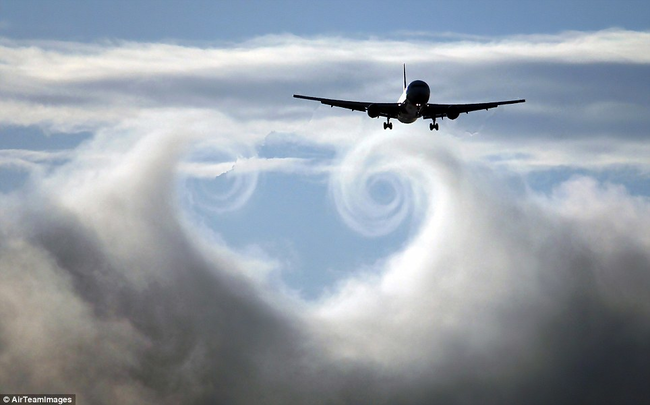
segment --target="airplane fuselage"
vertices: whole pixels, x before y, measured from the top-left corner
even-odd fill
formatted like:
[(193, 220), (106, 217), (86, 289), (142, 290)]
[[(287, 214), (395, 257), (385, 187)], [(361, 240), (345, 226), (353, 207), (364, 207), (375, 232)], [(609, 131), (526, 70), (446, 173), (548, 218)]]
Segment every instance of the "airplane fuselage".
[(406, 87), (398, 101), (400, 105), (400, 110), (397, 116), (398, 120), (403, 123), (414, 123), (422, 114), (422, 109), (426, 106), (430, 96), (430, 88), (426, 82), (419, 80), (415, 80)]

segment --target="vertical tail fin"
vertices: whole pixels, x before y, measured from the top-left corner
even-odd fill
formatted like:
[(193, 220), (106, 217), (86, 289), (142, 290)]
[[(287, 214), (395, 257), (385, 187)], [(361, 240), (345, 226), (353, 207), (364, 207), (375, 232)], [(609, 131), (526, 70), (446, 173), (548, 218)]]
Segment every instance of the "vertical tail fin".
[(406, 70), (405, 63), (403, 65), (403, 89), (405, 90), (407, 86), (406, 74)]

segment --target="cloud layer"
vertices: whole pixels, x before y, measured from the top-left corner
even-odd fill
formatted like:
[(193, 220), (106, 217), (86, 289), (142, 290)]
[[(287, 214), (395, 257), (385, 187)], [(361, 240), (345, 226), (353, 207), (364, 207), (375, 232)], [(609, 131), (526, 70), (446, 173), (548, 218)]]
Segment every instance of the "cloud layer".
[[(475, 156), (497, 156), (500, 163), (524, 168), (578, 165), (594, 170), (611, 164), (648, 166), (648, 125), (646, 110), (650, 104), (647, 85), (649, 42), (647, 32), (607, 30), (595, 32), (571, 32), (554, 35), (464, 39), (442, 41), (418, 37), (406, 40), (317, 37), (268, 36), (241, 43), (201, 47), (177, 44), (110, 42), (97, 44), (1, 40), (0, 122), (4, 125), (39, 126), (50, 132), (91, 131), (149, 117), (167, 116), (163, 124), (202, 125), (214, 136), (214, 128), (220, 128), (218, 143), (259, 144), (270, 131), (298, 134), (321, 145), (348, 146), (380, 127), (379, 123), (357, 114), (341, 111), (312, 113), (318, 105), (289, 98), (296, 92), (330, 97), (387, 101), (396, 100), (401, 90), (401, 64), (406, 61), (410, 79), (424, 79), (431, 85), (433, 102), (469, 102), (526, 97), (527, 104), (461, 117), (459, 121), (443, 123), (446, 132), (472, 142)], [(362, 119), (366, 130), (350, 134)], [(150, 118), (149, 125), (161, 124), (160, 119)]]
[[(433, 144), (424, 136), (372, 138), (351, 151), (342, 167), (361, 174), (368, 159), (399, 176), (408, 176), (426, 201), (406, 197), (403, 203), (426, 204), (420, 231), (405, 249), (362, 276), (344, 281), (339, 291), (315, 304), (298, 303), (244, 276), (241, 262), (211, 246), (181, 217), (174, 194), (174, 171), (184, 137), (154, 133), (125, 147), (123, 157), (108, 165), (89, 166), (75, 161), (27, 191), (3, 199), (0, 271), (1, 277), (0, 381), (13, 391), (73, 391), (84, 401), (96, 403), (176, 403), (181, 400), (191, 403), (419, 403), (439, 400), (451, 403), (530, 401), (534, 403), (612, 402), (633, 403), (649, 394), (645, 383), (650, 357), (650, 248), (650, 204), (614, 186), (600, 185), (587, 178), (575, 178), (545, 198), (514, 190), (488, 168), (460, 161), (453, 145)], [(369, 184), (362, 174), (358, 186), (341, 191), (349, 199)]]
[[(161, 44), (31, 44), (3, 41), (0, 122), (5, 128), (36, 126), (50, 132), (92, 131), (92, 139), (66, 152), (3, 151), (0, 164), (27, 169), (33, 174), (25, 187), (0, 197), (0, 388), (15, 392), (73, 392), (86, 403), (286, 404), (291, 403), (419, 404), (424, 403), (638, 403), (650, 395), (646, 382), (650, 366), (650, 202), (618, 185), (599, 182), (589, 177), (574, 177), (544, 194), (529, 189), (521, 173), (545, 166), (609, 167), (618, 164), (647, 169), (645, 119), (633, 112), (648, 105), (642, 81), (621, 79), (602, 92), (588, 93), (593, 84), (613, 72), (647, 73), (647, 33), (609, 31), (443, 43), (321, 38), (267, 37), (229, 47), (202, 48)], [(242, 206), (255, 190), (259, 175), (273, 170), (298, 176), (326, 175), (332, 203), (344, 222), (361, 235), (384, 235), (410, 219), (416, 231), (400, 250), (362, 269), (315, 302), (305, 302), (275, 286), (267, 275), (277, 265), (263, 255), (235, 253), (190, 213), (184, 202), (194, 180), (234, 174), (234, 188), (217, 197), (216, 213)], [(394, 79), (385, 68), (412, 59), (448, 79), (436, 88), (440, 97), (451, 97), (453, 89), (468, 89), (467, 97), (491, 98), (499, 81), (508, 92), (535, 93), (522, 112), (508, 112), (509, 129), (489, 117), (444, 123), (455, 139), (403, 126), (379, 135), (376, 120), (319, 110), (305, 123), (314, 106), (287, 102), (290, 92), (308, 91), (378, 97)], [(334, 158), (307, 159), (302, 156), (255, 157), (272, 129), (278, 137), (336, 152)], [(623, 129), (604, 119), (597, 134), (586, 123), (601, 116), (601, 109), (630, 114)], [(464, 133), (487, 123), (490, 144)], [(534, 126), (550, 117), (561, 122), (554, 128)], [(342, 70), (322, 73), (331, 64)]]

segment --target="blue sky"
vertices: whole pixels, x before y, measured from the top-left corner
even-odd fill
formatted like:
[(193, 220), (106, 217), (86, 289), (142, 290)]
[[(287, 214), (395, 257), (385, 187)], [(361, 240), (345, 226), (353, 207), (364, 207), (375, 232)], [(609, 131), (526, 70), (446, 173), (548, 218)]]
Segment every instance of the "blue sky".
[(386, 0), (346, 2), (341, 0), (312, 2), (307, 6), (304, 2), (287, 0), (219, 1), (200, 0), (184, 3), (166, 0), (111, 1), (95, 1), (67, 0), (56, 2), (25, 2), (11, 0), (3, 2), (4, 21), (9, 24), (8, 30), (14, 38), (45, 38), (80, 41), (103, 39), (130, 39), (144, 41), (177, 40), (216, 41), (244, 40), (251, 37), (273, 33), (290, 33), (298, 35), (393, 35), (400, 32), (444, 33), (493, 35), (552, 33), (565, 30), (596, 30), (615, 27), (644, 30), (648, 25), (648, 8), (645, 2), (633, 0), (616, 1), (544, 1), (524, 2), (499, 0), (486, 2), (469, 0), (451, 2), (429, 1), (409, 1), (401, 3)]
[[(298, 2), (294, 1), (4, 1), (0, 2), (0, 337), (6, 348), (0, 359), (0, 386), (16, 391), (77, 392), (85, 401), (139, 403), (213, 403), (226, 397), (229, 403), (414, 403), (499, 398), (511, 403), (540, 397), (540, 403), (588, 402), (595, 397), (616, 403), (648, 397), (647, 386), (635, 383), (649, 372), (650, 204), (650, 80), (650, 7), (643, 1)], [(293, 93), (344, 99), (395, 101), (401, 92), (402, 63), (407, 63), (408, 77), (429, 82), (432, 102), (457, 103), (526, 98), (527, 102), (441, 121), (437, 133), (421, 121), (384, 132), (381, 120), (292, 98)], [(168, 386), (183, 388), (182, 394), (168, 392)]]

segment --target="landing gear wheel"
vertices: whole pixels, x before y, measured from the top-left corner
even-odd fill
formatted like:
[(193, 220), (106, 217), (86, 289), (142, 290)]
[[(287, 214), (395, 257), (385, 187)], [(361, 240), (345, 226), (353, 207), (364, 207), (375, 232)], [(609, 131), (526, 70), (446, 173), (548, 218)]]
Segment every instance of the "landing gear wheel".
[(386, 123), (383, 123), (383, 126), (384, 130), (388, 129), (392, 130), (393, 128), (393, 127), (392, 123), (388, 122), (384, 122)]
[(435, 123), (431, 123), (429, 126), (429, 127), (432, 132), (435, 128), (436, 131), (439, 130), (439, 124)]

